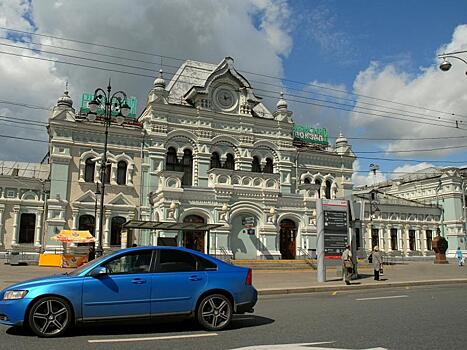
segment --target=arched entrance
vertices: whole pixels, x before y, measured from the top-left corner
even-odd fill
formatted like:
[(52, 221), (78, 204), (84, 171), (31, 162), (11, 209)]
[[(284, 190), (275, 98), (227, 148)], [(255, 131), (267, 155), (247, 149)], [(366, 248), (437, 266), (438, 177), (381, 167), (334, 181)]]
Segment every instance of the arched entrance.
[(248, 213), (243, 213), (232, 218), (231, 224), (232, 228), (230, 239), (230, 246), (234, 259), (256, 259), (257, 257), (258, 244), (257, 233), (258, 220), (255, 215)]
[[(183, 246), (187, 248), (204, 252), (204, 238), (206, 231), (183, 230)], [(196, 215), (188, 215), (183, 220), (184, 223), (205, 223), (205, 219), (203, 217)]]
[(297, 230), (296, 225), (294, 221), (289, 219), (283, 219), (280, 223), (280, 251), (282, 259), (296, 259), (296, 242)]

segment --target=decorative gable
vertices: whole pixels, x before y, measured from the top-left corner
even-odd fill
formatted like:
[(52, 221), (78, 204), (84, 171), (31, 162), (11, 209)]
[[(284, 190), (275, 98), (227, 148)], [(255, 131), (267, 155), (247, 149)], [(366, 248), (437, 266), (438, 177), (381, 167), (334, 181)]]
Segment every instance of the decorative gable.
[(96, 199), (95, 194), (93, 191), (89, 190), (86, 192), (80, 197), (73, 202), (78, 202), (82, 204), (87, 203), (95, 203)]
[(223, 112), (248, 115), (253, 115), (253, 109), (261, 102), (261, 98), (255, 96), (253, 89), (247, 79), (240, 74), (234, 67), (232, 58), (226, 57), (210, 74), (202, 84), (193, 86), (187, 91), (183, 97), (187, 103), (198, 108), (205, 109), (215, 110)]
[(111, 205), (120, 206), (133, 206), (133, 205), (129, 199), (122, 193), (120, 193), (108, 203)]

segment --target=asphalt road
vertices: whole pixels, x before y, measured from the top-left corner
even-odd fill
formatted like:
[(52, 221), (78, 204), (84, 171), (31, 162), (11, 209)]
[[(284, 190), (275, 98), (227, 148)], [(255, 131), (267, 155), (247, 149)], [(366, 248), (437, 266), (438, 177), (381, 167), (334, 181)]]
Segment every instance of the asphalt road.
[[(228, 330), (216, 333), (204, 332), (192, 322), (162, 322), (139, 325), (118, 324), (110, 326), (95, 326), (78, 329), (66, 338), (54, 339), (40, 339), (22, 330), (0, 326), (0, 349), (70, 350), (75, 349), (168, 349), (172, 350), (219, 349), (234, 349), (255, 345), (294, 344), (301, 343), (322, 343), (300, 348), (311, 350), (320, 348), (343, 349), (368, 349), (372, 348), (395, 349), (463, 349), (467, 347), (467, 292), (467, 284), (454, 285), (320, 293), (273, 296), (263, 296), (257, 304), (255, 315), (238, 315)], [(293, 349), (292, 345), (285, 345), (282, 349)]]

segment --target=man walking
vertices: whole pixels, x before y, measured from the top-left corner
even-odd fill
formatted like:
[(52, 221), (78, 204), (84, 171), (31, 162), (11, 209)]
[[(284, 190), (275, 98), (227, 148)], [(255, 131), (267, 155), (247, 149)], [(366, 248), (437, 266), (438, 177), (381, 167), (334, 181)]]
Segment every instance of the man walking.
[(346, 285), (350, 285), (350, 280), (353, 270), (352, 254), (350, 249), (350, 245), (347, 245), (342, 255), (342, 267), (344, 275), (344, 280), (346, 284)]
[(383, 262), (381, 253), (378, 246), (375, 246), (373, 251), (372, 254), (374, 270), (374, 280), (375, 280), (379, 281), (380, 271), (382, 268)]

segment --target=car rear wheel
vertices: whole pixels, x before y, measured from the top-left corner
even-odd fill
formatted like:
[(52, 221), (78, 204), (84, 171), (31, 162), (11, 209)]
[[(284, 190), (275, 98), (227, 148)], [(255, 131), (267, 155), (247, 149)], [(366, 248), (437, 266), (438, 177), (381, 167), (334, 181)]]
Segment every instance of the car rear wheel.
[(35, 301), (30, 310), (28, 318), (28, 325), (33, 332), (40, 337), (56, 337), (65, 333), (70, 326), (72, 321), (72, 313), (68, 302), (58, 297), (51, 296), (49, 297), (45, 297)]
[(232, 318), (232, 305), (229, 299), (225, 296), (221, 294), (214, 294), (204, 297), (199, 304), (197, 311), (197, 319), (199, 323), (204, 329), (209, 330), (216, 331), (221, 330), (228, 326)]

